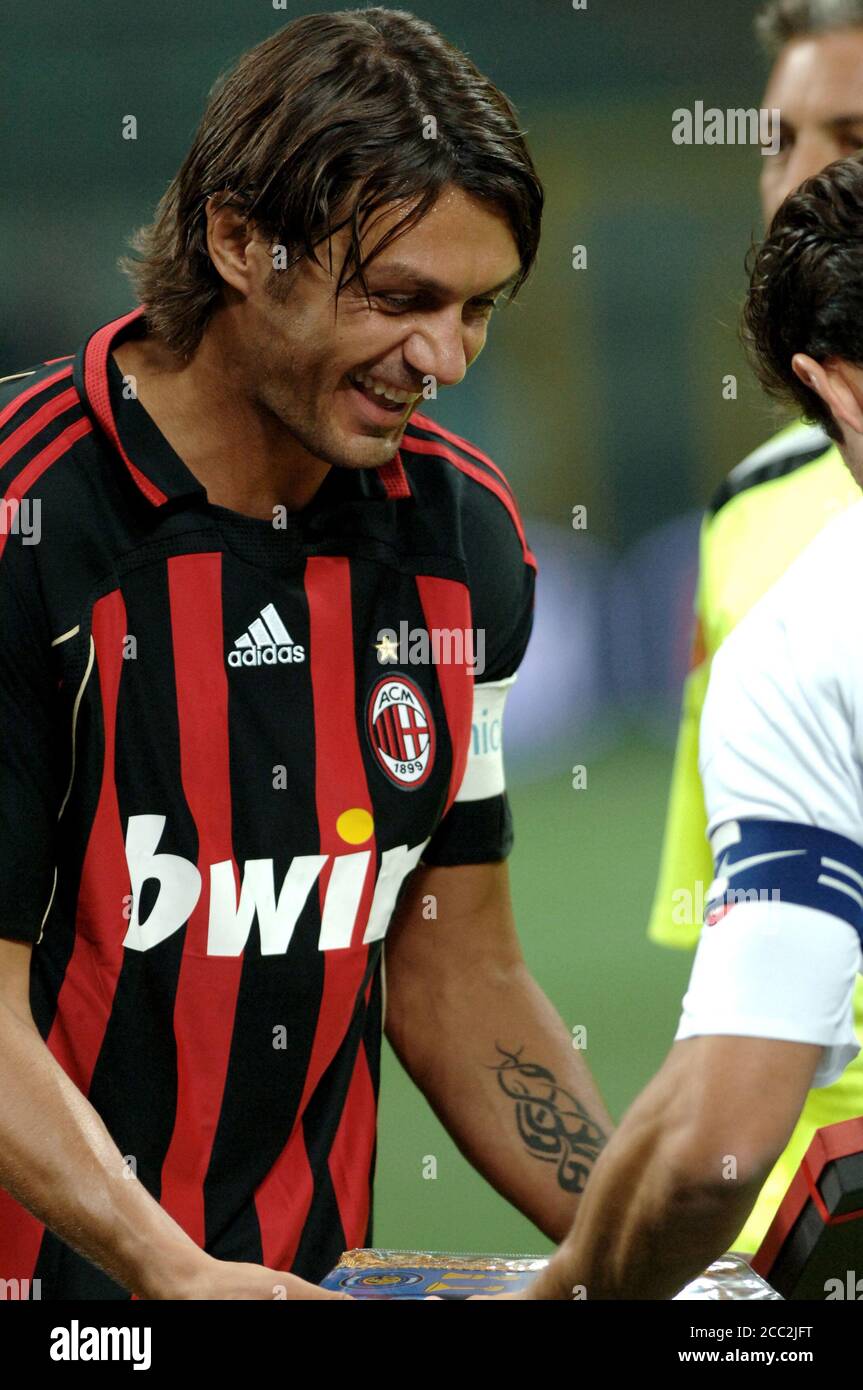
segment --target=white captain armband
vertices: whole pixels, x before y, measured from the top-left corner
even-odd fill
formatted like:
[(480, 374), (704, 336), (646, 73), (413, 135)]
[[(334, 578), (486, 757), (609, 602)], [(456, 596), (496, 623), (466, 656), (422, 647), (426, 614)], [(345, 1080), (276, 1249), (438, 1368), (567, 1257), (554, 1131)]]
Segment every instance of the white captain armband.
[(717, 865), (705, 908), (705, 927), (715, 926), (738, 902), (781, 902), (818, 910), (849, 923), (863, 944), (863, 848), (843, 835), (810, 825), (752, 818), (724, 823), (711, 837)]
[(516, 678), (515, 674), (500, 681), (475, 685), (471, 737), (465, 773), (455, 801), (459, 803), (483, 800), (504, 794), (505, 786), (502, 740), (503, 709), (508, 692)]
[(707, 1035), (736, 1035), (821, 1045), (823, 1050), (812, 1085), (830, 1085), (860, 1050), (853, 1026), (853, 1001), (863, 938), (863, 847), (843, 835), (811, 825), (751, 818), (720, 823), (711, 838), (716, 860), (715, 878), (707, 896), (704, 923), (676, 1035), (678, 1040)]

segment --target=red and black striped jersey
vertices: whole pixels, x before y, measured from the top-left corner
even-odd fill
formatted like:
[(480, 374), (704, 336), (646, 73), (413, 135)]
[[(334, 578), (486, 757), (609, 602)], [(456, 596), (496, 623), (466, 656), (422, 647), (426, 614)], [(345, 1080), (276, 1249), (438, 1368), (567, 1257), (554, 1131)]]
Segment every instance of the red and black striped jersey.
[[(94, 332), (74, 358), (58, 359), (0, 382), (0, 479), (4, 498), (0, 549), (0, 720), (0, 935), (33, 943), (30, 1006), (49, 1050), (103, 1118), (129, 1169), (198, 1243), (219, 1258), (261, 1262), (317, 1281), (345, 1248), (369, 1243), (382, 1013), (380, 967), (386, 928), (406, 877), (419, 862), (448, 865), (499, 859), (510, 853), (513, 828), (504, 786), (477, 773), (488, 735), (474, 716), (476, 692), (499, 690), (520, 664), (531, 629), (535, 568), (511, 489), (497, 466), (472, 445), (415, 413), (392, 462), (378, 470), (331, 469), (309, 506), (269, 522), (216, 507), (128, 388), (111, 349), (145, 325), (140, 308)], [(0, 1276), (40, 1279), (43, 1298), (124, 1298), (130, 1295), (0, 1192)], [(484, 670), (464, 652), (434, 658), (435, 634), (483, 634)]]

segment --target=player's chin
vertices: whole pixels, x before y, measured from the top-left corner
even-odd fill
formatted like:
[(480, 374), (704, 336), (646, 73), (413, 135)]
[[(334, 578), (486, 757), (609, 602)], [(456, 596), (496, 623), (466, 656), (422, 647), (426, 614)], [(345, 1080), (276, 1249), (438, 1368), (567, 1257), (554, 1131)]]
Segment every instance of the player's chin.
[(406, 420), (402, 420), (397, 427), (384, 430), (376, 429), (370, 432), (367, 427), (361, 431), (343, 425), (339, 428), (337, 438), (333, 439), (330, 452), (324, 455), (329, 461), (348, 468), (378, 468), (390, 462), (395, 456), (401, 444)]
[(382, 467), (393, 460), (397, 452), (401, 436), (394, 440), (391, 436), (386, 439), (369, 439), (358, 446), (357, 440), (344, 441), (341, 448), (336, 448), (327, 457), (329, 462), (338, 467), (350, 469), (374, 469)]

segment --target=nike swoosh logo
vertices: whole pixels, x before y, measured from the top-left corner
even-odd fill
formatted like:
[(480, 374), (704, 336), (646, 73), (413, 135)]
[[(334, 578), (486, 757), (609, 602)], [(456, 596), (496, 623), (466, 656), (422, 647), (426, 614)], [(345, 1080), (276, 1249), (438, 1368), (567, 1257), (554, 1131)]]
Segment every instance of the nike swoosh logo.
[(747, 857), (729, 866), (724, 863), (717, 867), (717, 879), (722, 878), (730, 879), (745, 870), (763, 863), (791, 857), (797, 857), (806, 853), (804, 849), (795, 850), (768, 852)]

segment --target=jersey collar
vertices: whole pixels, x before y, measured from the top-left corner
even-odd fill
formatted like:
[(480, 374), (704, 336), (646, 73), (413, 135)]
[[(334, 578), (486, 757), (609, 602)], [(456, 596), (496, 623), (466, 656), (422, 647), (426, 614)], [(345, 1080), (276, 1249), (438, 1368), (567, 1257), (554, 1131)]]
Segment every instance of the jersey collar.
[[(142, 331), (144, 306), (138, 306), (133, 311), (104, 325), (92, 334), (75, 357), (73, 380), (79, 395), (122, 460), (142, 494), (156, 507), (183, 498), (206, 498), (206, 490), (177, 455), (140, 402), (124, 396), (122, 375), (111, 355), (113, 348), (126, 338)], [(394, 500), (411, 496), (412, 492), (398, 451), (389, 463), (373, 471), (382, 497)]]

